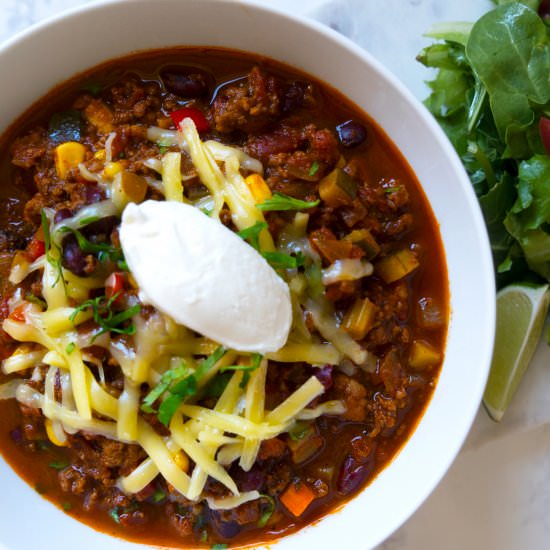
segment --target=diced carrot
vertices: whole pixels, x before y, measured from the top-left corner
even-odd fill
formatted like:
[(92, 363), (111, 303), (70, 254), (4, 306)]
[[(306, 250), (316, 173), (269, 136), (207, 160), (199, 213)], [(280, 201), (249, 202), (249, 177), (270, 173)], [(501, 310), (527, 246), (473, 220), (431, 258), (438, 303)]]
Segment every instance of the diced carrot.
[(310, 487), (302, 481), (296, 481), (298, 482), (293, 482), (288, 486), (280, 497), (280, 500), (285, 507), (296, 517), (300, 517), (316, 497), (316, 495)]

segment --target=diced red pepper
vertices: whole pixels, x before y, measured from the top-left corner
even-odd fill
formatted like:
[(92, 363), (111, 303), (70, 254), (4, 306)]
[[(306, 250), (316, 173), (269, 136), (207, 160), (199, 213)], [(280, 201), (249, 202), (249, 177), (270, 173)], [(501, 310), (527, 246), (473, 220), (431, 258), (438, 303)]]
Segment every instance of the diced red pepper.
[(539, 130), (542, 141), (548, 155), (550, 156), (550, 119), (541, 116), (539, 123)]
[(210, 127), (210, 125), (204, 114), (199, 109), (192, 107), (187, 107), (174, 111), (169, 114), (177, 128), (180, 124), (186, 117), (192, 119), (196, 127), (198, 132), (201, 133), (208, 131)]
[(45, 254), (45, 245), (44, 241), (37, 238), (35, 235), (27, 247), (26, 251), (26, 255), (29, 261), (29, 262), (33, 262), (38, 258)]
[(125, 288), (125, 279), (123, 274), (119, 272), (114, 272), (109, 275), (105, 282), (105, 295), (107, 299), (111, 299), (116, 296), (114, 301), (117, 302), (122, 294)]
[(17, 322), (22, 323), (26, 322), (25, 315), (25, 304), (23, 303), (14, 309), (9, 316), (10, 319)]

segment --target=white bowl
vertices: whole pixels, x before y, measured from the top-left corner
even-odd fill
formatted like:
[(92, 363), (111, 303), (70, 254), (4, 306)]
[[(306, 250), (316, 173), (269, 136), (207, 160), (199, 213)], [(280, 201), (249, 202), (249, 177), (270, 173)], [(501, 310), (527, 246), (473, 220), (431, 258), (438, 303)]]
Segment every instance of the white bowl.
[[(440, 226), (448, 268), (452, 312), (443, 367), (433, 398), (413, 435), (389, 466), (364, 490), (339, 511), (293, 535), (268, 546), (283, 550), (296, 550), (309, 547), (321, 550), (340, 546), (364, 550), (376, 546), (404, 522), (435, 488), (459, 451), (477, 411), (486, 380), (492, 351), (495, 319), (495, 293), (492, 261), (484, 222), (469, 181), (454, 150), (432, 117), (393, 76), (360, 48), (324, 26), (255, 4), (251, 1), (221, 0), (121, 0), (84, 6), (32, 28), (0, 47), (0, 74), (4, 75), (0, 119), (1, 132), (14, 118), (59, 82), (103, 61), (135, 51), (177, 45), (214, 45), (250, 51), (277, 59), (313, 75), (337, 88), (375, 119), (402, 152), (421, 182)], [(0, 498), (0, 546), (11, 550), (95, 548), (109, 549), (128, 548), (134, 545), (102, 534), (74, 520), (37, 495), (0, 458), (0, 477), (3, 489)]]

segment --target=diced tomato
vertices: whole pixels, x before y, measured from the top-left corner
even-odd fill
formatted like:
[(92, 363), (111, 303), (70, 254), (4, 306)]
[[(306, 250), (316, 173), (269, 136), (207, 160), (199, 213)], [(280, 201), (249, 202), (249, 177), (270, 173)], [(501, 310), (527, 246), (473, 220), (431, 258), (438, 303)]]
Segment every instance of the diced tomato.
[(10, 319), (17, 322), (23, 323), (26, 321), (24, 308), (25, 310), (25, 304), (21, 304), (13, 310), (9, 316)]
[(210, 127), (210, 125), (204, 114), (198, 109), (193, 107), (184, 107), (169, 114), (177, 128), (180, 124), (186, 117), (192, 119), (196, 127), (198, 132), (201, 133), (208, 131)]
[(107, 299), (111, 299), (116, 296), (115, 302), (119, 299), (125, 288), (125, 279), (123, 273), (119, 272), (114, 272), (109, 275), (105, 282), (105, 295)]
[(27, 257), (29, 262), (33, 262), (38, 258), (45, 254), (45, 245), (44, 241), (39, 239), (35, 235), (27, 247), (26, 252)]
[(542, 141), (548, 155), (550, 155), (550, 119), (541, 116), (539, 123), (539, 130)]

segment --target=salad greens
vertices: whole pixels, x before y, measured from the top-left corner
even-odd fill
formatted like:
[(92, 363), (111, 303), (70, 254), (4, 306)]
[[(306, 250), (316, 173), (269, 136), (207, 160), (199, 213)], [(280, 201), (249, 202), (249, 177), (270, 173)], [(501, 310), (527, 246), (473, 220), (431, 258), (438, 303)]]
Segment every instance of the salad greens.
[(456, 149), (468, 173), (484, 214), (491, 242), (498, 287), (520, 281), (543, 282), (550, 279), (550, 30), (544, 1), (530, 0), (519, 2), (496, 0), (496, 6), (473, 24), (444, 24), (436, 27), (427, 36), (443, 41), (429, 45), (417, 57), (425, 66), (436, 69), (435, 79), (429, 83), (431, 93), (425, 104), (439, 122)]

